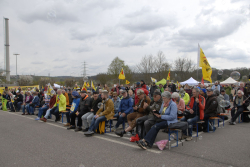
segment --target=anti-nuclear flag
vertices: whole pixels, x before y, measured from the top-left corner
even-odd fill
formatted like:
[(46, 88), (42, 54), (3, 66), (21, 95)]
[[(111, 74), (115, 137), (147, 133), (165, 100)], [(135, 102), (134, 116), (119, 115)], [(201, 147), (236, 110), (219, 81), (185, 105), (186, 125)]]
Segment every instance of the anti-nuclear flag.
[(87, 87), (90, 87), (90, 85), (87, 81)]
[(54, 93), (55, 95), (55, 92), (51, 85), (49, 84), (51, 83), (48, 83), (47, 94), (47, 95), (51, 95), (51, 97)]
[(198, 67), (202, 67), (202, 71), (203, 79), (209, 81), (211, 84), (212, 82), (211, 76), (212, 74), (212, 69), (202, 49), (202, 47), (201, 49), (198, 43), (198, 61), (197, 63)]
[(86, 83), (85, 81), (82, 88), (82, 92), (83, 90), (87, 91), (86, 84)]
[(91, 86), (96, 92), (96, 89), (94, 85), (93, 81), (91, 81)]
[(158, 81), (156, 79), (151, 77), (151, 81), (156, 83)]
[(122, 80), (126, 79), (125, 78), (125, 75), (123, 69), (123, 67), (120, 73), (118, 78)]
[(127, 79), (126, 82), (127, 85), (130, 83)]
[(170, 68), (169, 71), (167, 79), (168, 80), (170, 81)]

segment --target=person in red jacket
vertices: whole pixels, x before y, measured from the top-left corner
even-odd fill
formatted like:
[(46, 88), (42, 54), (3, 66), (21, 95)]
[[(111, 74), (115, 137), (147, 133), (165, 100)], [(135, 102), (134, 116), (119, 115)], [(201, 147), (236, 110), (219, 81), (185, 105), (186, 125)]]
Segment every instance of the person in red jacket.
[(140, 84), (141, 82), (141, 87), (147, 90), (146, 84), (145, 84), (144, 80), (141, 80)]
[[(137, 86), (135, 91), (135, 95), (134, 104), (138, 104), (136, 103), (140, 100), (139, 99), (137, 95), (137, 91), (138, 89), (142, 89), (147, 97), (149, 93), (150, 92), (146, 89), (142, 88), (140, 82), (137, 82), (136, 84)], [(146, 85), (145, 84), (145, 86), (146, 86)]]
[(186, 107), (186, 109), (189, 111), (184, 113), (184, 117), (180, 120), (182, 121), (186, 121), (188, 124), (188, 137), (187, 135), (187, 131), (185, 130), (181, 131), (183, 132), (183, 138), (187, 140), (185, 141), (189, 141), (192, 140), (192, 135), (193, 125), (197, 123), (196, 122), (200, 121), (204, 119), (205, 99), (205, 98), (199, 94), (199, 91), (201, 91), (197, 88), (193, 88), (192, 93), (193, 96), (191, 98), (189, 102)]

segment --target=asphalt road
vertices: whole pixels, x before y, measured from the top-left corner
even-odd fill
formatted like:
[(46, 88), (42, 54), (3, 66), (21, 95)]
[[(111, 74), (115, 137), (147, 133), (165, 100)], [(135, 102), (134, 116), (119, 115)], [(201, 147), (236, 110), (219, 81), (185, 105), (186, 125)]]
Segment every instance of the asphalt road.
[[(52, 119), (46, 123), (34, 120), (35, 116), (22, 116), (21, 113), (12, 113), (4, 111), (0, 111), (0, 167), (11, 167), (15, 166), (26, 167), (48, 167), (52, 166), (69, 167), (89, 167), (120, 166), (124, 167), (129, 166), (139, 166), (179, 167), (186, 166), (199, 167), (203, 166), (224, 167), (250, 167), (250, 148), (249, 144), (250, 138), (250, 124), (246, 123), (238, 124), (234, 126), (225, 123), (225, 128), (217, 129), (215, 133), (201, 133), (197, 143), (194, 139), (188, 142), (184, 142), (182, 146), (177, 147), (170, 150), (166, 149), (161, 151), (155, 146), (151, 149), (145, 151), (141, 149), (134, 143), (129, 142), (129, 137), (127, 136), (120, 138), (111, 133), (102, 135), (96, 134), (92, 137), (85, 137), (82, 132), (75, 132), (72, 130), (68, 130), (60, 123), (54, 123)], [(166, 133), (160, 132), (156, 140), (157, 141), (168, 138)]]

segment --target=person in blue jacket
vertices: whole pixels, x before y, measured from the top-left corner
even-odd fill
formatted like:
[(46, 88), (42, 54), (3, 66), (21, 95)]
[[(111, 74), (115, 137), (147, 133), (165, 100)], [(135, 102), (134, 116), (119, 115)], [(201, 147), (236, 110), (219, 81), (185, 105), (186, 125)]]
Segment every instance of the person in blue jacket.
[(136, 142), (139, 147), (146, 150), (148, 146), (149, 147), (152, 147), (158, 133), (160, 129), (164, 129), (168, 127), (168, 125), (173, 124), (171, 123), (176, 123), (178, 122), (177, 117), (177, 107), (176, 103), (172, 101), (171, 97), (171, 93), (167, 91), (166, 91), (162, 93), (162, 98), (164, 102), (162, 105), (160, 110), (159, 113), (154, 113), (154, 114), (157, 118), (155, 125), (152, 126), (152, 127), (143, 139)]
[(117, 122), (113, 130), (115, 131), (119, 126), (119, 125), (123, 123), (123, 121), (126, 121), (127, 117), (127, 115), (133, 112), (133, 104), (132, 100), (128, 95), (127, 91), (125, 90), (124, 90), (120, 93), (122, 93), (123, 98), (120, 103), (119, 110), (118, 108), (118, 113), (115, 114), (114, 117), (117, 117)]
[(64, 126), (68, 126), (71, 125), (68, 129), (75, 129), (75, 118), (74, 120), (70, 120), (72, 114), (76, 114), (76, 112), (78, 108), (80, 101), (81, 96), (79, 94), (77, 91), (73, 91), (72, 93), (72, 97), (73, 99), (70, 111), (66, 113), (67, 120), (67, 124)]
[(28, 114), (33, 115), (34, 115), (34, 109), (35, 107), (40, 105), (40, 100), (38, 96), (38, 92), (34, 91), (36, 92), (33, 92), (33, 98), (32, 102), (28, 105), (27, 105), (26, 109), (27, 109)]

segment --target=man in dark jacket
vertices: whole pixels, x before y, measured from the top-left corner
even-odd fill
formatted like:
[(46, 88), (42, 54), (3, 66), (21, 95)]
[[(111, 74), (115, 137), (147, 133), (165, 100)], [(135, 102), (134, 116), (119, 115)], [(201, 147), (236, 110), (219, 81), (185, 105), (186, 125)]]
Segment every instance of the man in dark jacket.
[(213, 93), (213, 89), (212, 88), (208, 88), (207, 91), (207, 97), (205, 105), (204, 114), (204, 119), (205, 123), (203, 125), (203, 130), (204, 132), (208, 132), (208, 126), (207, 128), (209, 118), (211, 117), (215, 117), (217, 114), (217, 109), (218, 105), (217, 98), (216, 94)]
[(90, 112), (90, 97), (88, 97), (87, 92), (84, 90), (80, 92), (81, 97), (80, 102), (80, 103), (76, 112), (76, 114), (73, 114), (71, 118), (71, 119), (75, 119), (76, 115), (78, 117), (78, 121), (77, 124), (78, 128), (75, 129), (75, 132), (81, 131), (82, 129), (82, 121), (81, 117), (85, 114), (89, 112)]
[(137, 126), (136, 127), (136, 131), (140, 139), (144, 138), (144, 137), (146, 134), (156, 122), (157, 118), (158, 119), (154, 114), (155, 113), (159, 113), (161, 107), (163, 102), (161, 97), (161, 93), (159, 91), (155, 91), (153, 95), (153, 99), (150, 103), (150, 104), (144, 102), (144, 106), (143, 106), (145, 110), (148, 114), (149, 115), (146, 115), (137, 119), (136, 122)]
[[(14, 101), (13, 105), (11, 105), (10, 104), (11, 108), (11, 112), (15, 112), (15, 111), (18, 112), (19, 112), (21, 108), (21, 104), (23, 103), (23, 95), (18, 91), (17, 90), (16, 95), (14, 99)], [(14, 110), (13, 106), (14, 105), (15, 106), (15, 110)]]
[(249, 122), (249, 118), (247, 113), (244, 113), (242, 112), (249, 109), (246, 108), (249, 106), (249, 99), (247, 99), (246, 95), (245, 97), (243, 91), (239, 90), (238, 89), (236, 97), (235, 98), (233, 105), (234, 106), (231, 110), (231, 117), (232, 117), (230, 122), (229, 123), (230, 125), (234, 125), (236, 124), (235, 122), (238, 117), (243, 113), (243, 120), (245, 122)]
[(123, 121), (126, 121), (127, 119), (127, 115), (133, 112), (133, 102), (132, 98), (129, 97), (127, 92), (128, 91), (124, 90), (121, 92), (123, 97), (120, 103), (119, 110), (118, 108), (118, 112), (114, 117), (118, 116), (117, 117), (117, 122), (114, 128), (114, 132), (119, 126), (119, 125), (123, 123)]
[(171, 92), (176, 92), (176, 85), (173, 83), (171, 83)]
[(154, 93), (157, 88), (158, 90), (158, 88), (155, 83), (154, 81), (153, 84), (150, 89), (150, 94), (152, 99), (154, 94)]
[(92, 119), (96, 113), (99, 109), (98, 107), (98, 103), (102, 102), (102, 99), (99, 97), (97, 92), (93, 92), (93, 98), (90, 99), (90, 111), (83, 115), (81, 118), (83, 122), (84, 126), (85, 129), (81, 130), (84, 132), (87, 132), (90, 126)]

